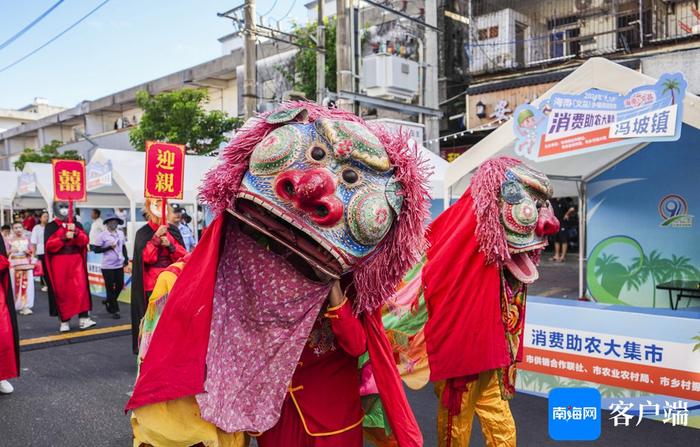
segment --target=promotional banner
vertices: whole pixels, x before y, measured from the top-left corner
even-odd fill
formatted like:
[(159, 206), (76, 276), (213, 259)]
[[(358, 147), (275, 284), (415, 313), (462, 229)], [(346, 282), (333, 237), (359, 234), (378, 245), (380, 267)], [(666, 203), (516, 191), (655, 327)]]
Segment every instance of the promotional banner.
[(105, 163), (95, 162), (88, 163), (86, 170), (87, 172), (87, 190), (92, 191), (105, 186), (112, 186), (113, 183), (112, 178), (112, 165), (110, 160)]
[(17, 194), (19, 195), (30, 194), (36, 192), (36, 177), (34, 173), (21, 173), (17, 180)]
[(85, 201), (87, 197), (85, 168), (85, 164), (84, 160), (52, 160), (53, 170), (54, 192), (54, 201)]
[[(104, 278), (101, 271), (102, 254), (89, 251), (87, 254), (87, 265), (89, 285), (91, 294), (102, 298), (106, 298), (106, 292)], [(130, 303), (131, 274), (125, 272), (124, 277), (124, 287), (119, 295), (118, 300), (125, 303)]]
[[(621, 401), (629, 403), (650, 402), (662, 405), (666, 402), (683, 401), (691, 414), (700, 414), (700, 360), (697, 313), (665, 310), (663, 314), (649, 310), (554, 299), (531, 297), (528, 300), (524, 339), (523, 363), (519, 364), (518, 389), (544, 396), (553, 388), (583, 386), (596, 388), (602, 396), (604, 409)], [(700, 427), (700, 420), (691, 418), (690, 426)]]
[(146, 149), (145, 178), (145, 197), (150, 198), (177, 199), (182, 199), (183, 195), (184, 177), (184, 167), (185, 147), (181, 145), (157, 142), (146, 142)]
[(556, 93), (536, 107), (528, 104), (522, 105), (515, 110), (513, 124), (516, 137), (515, 154), (537, 161), (542, 161), (607, 149), (618, 146), (655, 141), (671, 141), (679, 139), (682, 121), (683, 100), (687, 84), (682, 73), (663, 74), (655, 84), (637, 87), (625, 95), (592, 88), (578, 95)]

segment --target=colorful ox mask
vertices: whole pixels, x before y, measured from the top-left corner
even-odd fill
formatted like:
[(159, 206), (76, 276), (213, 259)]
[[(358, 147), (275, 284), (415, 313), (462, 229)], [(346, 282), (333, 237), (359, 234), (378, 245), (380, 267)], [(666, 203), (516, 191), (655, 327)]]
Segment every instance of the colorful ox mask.
[(239, 131), (224, 155), (222, 165), (209, 175), (203, 193), (216, 214), (226, 209), (240, 220), (289, 248), (315, 268), (336, 277), (352, 272), (352, 280), (357, 290), (356, 311), (377, 307), (386, 299), (411, 263), (409, 259), (418, 259), (424, 248), (422, 233), (427, 212), (426, 172), (414, 149), (409, 148), (406, 134), (392, 134), (380, 127), (366, 123), (353, 114), (297, 101), (266, 116), (252, 119)]
[(536, 265), (541, 251), (547, 244), (547, 236), (559, 232), (559, 222), (555, 217), (549, 202), (553, 192), (551, 183), (546, 175), (523, 164), (517, 158), (501, 157), (486, 162), (475, 172), (471, 185), (471, 194), (474, 200), (474, 212), (477, 218), (476, 237), (479, 243), (479, 249), (485, 256), (488, 263), (496, 262), (505, 267), (518, 280), (526, 284), (530, 284), (539, 278)]
[(504, 261), (507, 268), (519, 281), (529, 284), (535, 281), (539, 276), (531, 255), (538, 253), (548, 244), (547, 235), (557, 233), (560, 224), (554, 217), (549, 201), (553, 193), (552, 187), (548, 178), (542, 173), (521, 164), (509, 167), (505, 172), (500, 192), (500, 217), (505, 233), (505, 237), (510, 255), (510, 259)]
[[(400, 212), (403, 198), (401, 185), (396, 180), (388, 154), (379, 139), (362, 123), (321, 118), (312, 123), (293, 121), (284, 123), (270, 132), (255, 147), (251, 155), (250, 164), (237, 195), (238, 200), (253, 202), (308, 236), (333, 256), (337, 273), (346, 272), (374, 250), (386, 235)], [(281, 114), (292, 115), (287, 110), (268, 116), (267, 123), (277, 123)]]

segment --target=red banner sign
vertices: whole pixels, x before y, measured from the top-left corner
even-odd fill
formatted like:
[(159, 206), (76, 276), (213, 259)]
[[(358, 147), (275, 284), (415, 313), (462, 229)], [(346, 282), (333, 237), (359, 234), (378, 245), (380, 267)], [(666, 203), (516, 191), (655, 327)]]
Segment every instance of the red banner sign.
[(185, 149), (184, 145), (156, 142), (146, 142), (145, 187), (144, 195), (148, 198), (183, 199), (184, 179), (184, 165)]
[(52, 160), (53, 170), (54, 192), (54, 201), (86, 201), (86, 172), (84, 160)]

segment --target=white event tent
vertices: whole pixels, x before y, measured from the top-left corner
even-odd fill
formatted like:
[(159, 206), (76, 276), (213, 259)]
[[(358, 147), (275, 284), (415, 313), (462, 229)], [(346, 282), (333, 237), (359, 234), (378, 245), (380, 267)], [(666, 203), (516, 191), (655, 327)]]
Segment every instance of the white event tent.
[[(586, 208), (586, 186), (588, 182), (645, 147), (647, 143), (637, 143), (594, 152), (583, 153), (562, 158), (538, 162), (534, 162), (515, 155), (514, 148), (516, 137), (510, 120), (493, 132), (448, 165), (444, 183), (444, 207), (448, 208), (450, 194), (460, 195), (467, 189), (472, 172), (484, 162), (492, 157), (505, 156), (519, 158), (536, 169), (548, 175), (553, 182), (555, 196), (560, 197), (578, 196), (580, 225), (579, 240), (579, 293), (583, 294), (584, 280), (583, 273), (584, 269)], [(656, 83), (656, 79), (603, 58), (591, 58), (577, 69), (532, 103), (536, 106), (556, 93), (579, 94), (589, 89), (595, 88), (625, 94), (635, 87)], [(700, 128), (700, 97), (687, 93), (684, 99), (683, 122), (696, 128)]]
[[(113, 185), (96, 189), (93, 193), (100, 193), (104, 190), (117, 192), (125, 198), (125, 208), (129, 208), (131, 219), (127, 226), (127, 237), (131, 242), (137, 229), (137, 207), (143, 206), (145, 200), (143, 196), (145, 176), (145, 152), (138, 152), (97, 148), (90, 162), (106, 163), (111, 161)], [(218, 159), (214, 157), (187, 155), (185, 159), (185, 173), (183, 199), (170, 202), (193, 206), (195, 215), (192, 217), (197, 220), (198, 191), (205, 174), (215, 165)]]
[(17, 183), (20, 173), (16, 171), (0, 171), (0, 225), (5, 225), (5, 210), (10, 210), (11, 215), (13, 211), (13, 205), (12, 201), (17, 187)]

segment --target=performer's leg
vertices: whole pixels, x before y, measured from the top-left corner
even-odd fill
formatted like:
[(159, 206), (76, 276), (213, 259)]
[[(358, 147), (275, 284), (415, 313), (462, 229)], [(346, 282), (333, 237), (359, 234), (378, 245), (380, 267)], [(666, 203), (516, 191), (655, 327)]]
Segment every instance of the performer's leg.
[(120, 309), (119, 307), (118, 298), (124, 286), (124, 268), (116, 269), (115, 279), (114, 277), (115, 283), (115, 290), (114, 307), (115, 313), (119, 313)]
[(114, 302), (116, 301), (115, 294), (115, 289), (116, 285), (115, 283), (116, 269), (102, 269), (101, 271), (105, 282), (106, 302), (105, 302), (108, 313), (113, 314), (116, 312)]
[[(42, 287), (41, 290), (45, 292), (47, 291), (47, 287), (46, 274), (45, 272), (40, 278), (40, 283)], [(44, 256), (43, 254), (41, 255), (37, 255), (37, 257), (42, 264), (42, 268), (46, 268), (44, 260)]]
[(508, 401), (502, 399), (497, 372), (492, 370), (480, 374), (479, 379), (481, 392), (476, 402), (476, 413), (479, 419), (486, 445), (489, 447), (501, 446), (512, 447), (516, 447), (516, 427), (510, 410)]
[(461, 405), (461, 409), (459, 413), (450, 417), (448, 410), (443, 404), (442, 397), (446, 384), (445, 380), (435, 383), (435, 391), (438, 397), (437, 431), (439, 447), (467, 447), (469, 446), (475, 408), (475, 401), (478, 394), (478, 381), (472, 382), (467, 385), (467, 390), (462, 394)]

